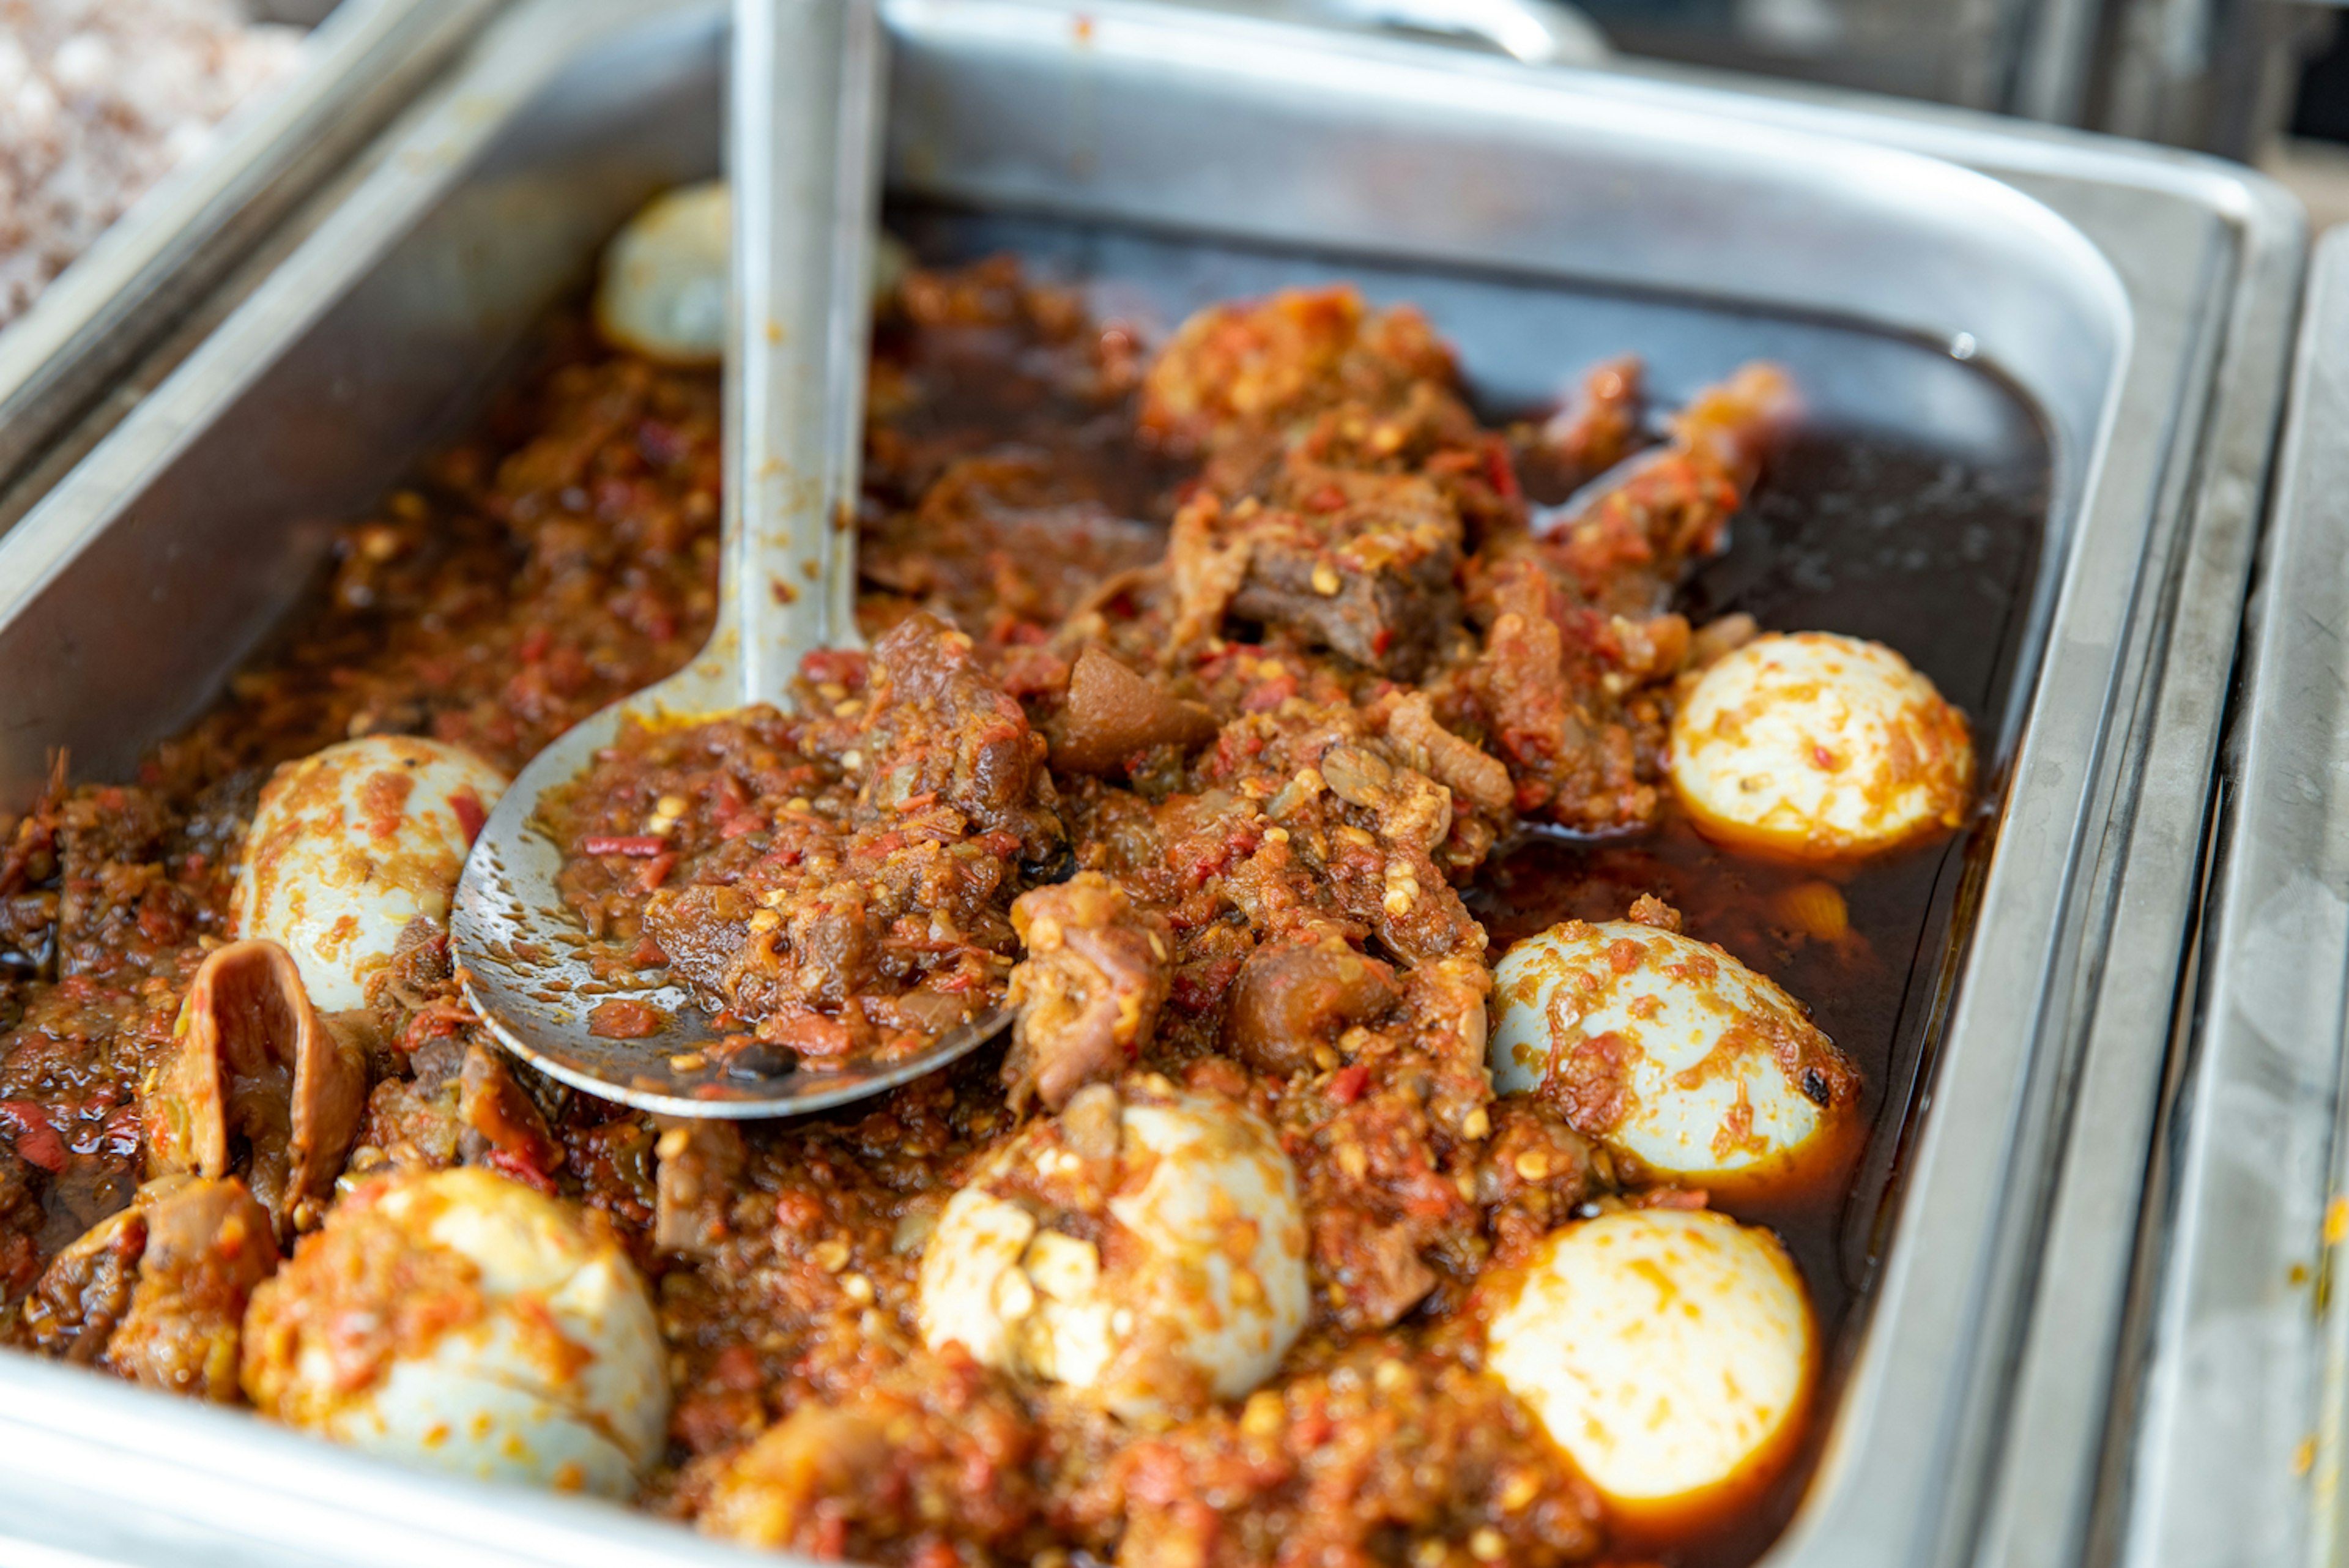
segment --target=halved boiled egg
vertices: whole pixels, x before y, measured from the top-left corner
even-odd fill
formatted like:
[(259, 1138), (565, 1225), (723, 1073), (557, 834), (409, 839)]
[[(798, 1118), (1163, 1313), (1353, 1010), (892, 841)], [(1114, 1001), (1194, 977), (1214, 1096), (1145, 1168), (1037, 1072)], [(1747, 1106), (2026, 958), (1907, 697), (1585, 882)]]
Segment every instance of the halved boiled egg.
[(322, 1012), (342, 1012), (364, 1004), (368, 979), (389, 963), (401, 930), (418, 915), (444, 919), (472, 840), (509, 782), (503, 774), (462, 748), (414, 736), (374, 735), (334, 745), (279, 768), (264, 789), (245, 844), (231, 907), (235, 935), (274, 940), (291, 952), (313, 1005)]
[(1514, 945), (1496, 966), (1487, 1055), (1497, 1092), (1541, 1091), (1561, 1107), (1577, 1130), (1637, 1159), (1650, 1175), (1687, 1181), (1760, 1180), (1813, 1169), (1813, 1160), (1841, 1148), (1856, 1117), (1857, 1078), (1848, 1063), (1783, 990), (1717, 947), (1640, 921), (1568, 921)]
[(1686, 1517), (1740, 1501), (1771, 1480), (1792, 1452), (1809, 1392), (1816, 1355), (1811, 1308), (1802, 1281), (1775, 1237), (1713, 1211), (1657, 1209), (1615, 1212), (1561, 1229), (1544, 1241), (1518, 1288), (1489, 1322), (1488, 1366), (1532, 1411), (1584, 1476), (1630, 1521)]
[(1881, 645), (1839, 635), (1815, 633), (1762, 635), (1707, 668), (1675, 717), (1670, 735), (1669, 774), (1677, 795), (1701, 832), (1722, 842), (1803, 858), (1847, 859), (1899, 846), (1960, 825), (1970, 794), (1974, 756), (1965, 720), (1901, 655)]
[(669, 1404), (664, 1350), (648, 1293), (614, 1236), (561, 1203), (482, 1169), (460, 1168), (377, 1180), (348, 1195), (276, 1275), (257, 1289), (244, 1322), (242, 1381), (249, 1399), (266, 1415), (352, 1446), (457, 1474), (626, 1498), (660, 1451)]
[(1307, 1236), (1294, 1168), (1270, 1126), (1230, 1101), (1144, 1079), (1120, 1093), (1101, 1084), (1080, 1091), (1059, 1116), (1030, 1126), (948, 1202), (925, 1251), (917, 1284), (924, 1339), (934, 1349), (957, 1340), (983, 1365), (1091, 1391), (1107, 1409), (1131, 1422), (1157, 1423), (1248, 1392), (1270, 1375), (1300, 1331), (1308, 1315)]

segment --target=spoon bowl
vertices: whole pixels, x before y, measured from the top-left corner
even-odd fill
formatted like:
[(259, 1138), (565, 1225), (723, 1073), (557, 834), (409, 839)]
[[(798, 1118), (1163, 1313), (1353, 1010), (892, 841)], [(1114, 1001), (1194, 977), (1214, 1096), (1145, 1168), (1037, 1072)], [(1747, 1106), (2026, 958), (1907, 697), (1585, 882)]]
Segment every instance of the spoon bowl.
[[(616, 985), (589, 964), (594, 941), (557, 888), (565, 852), (539, 815), (542, 795), (585, 774), (631, 719), (663, 724), (783, 700), (803, 655), (818, 648), (855, 646), (854, 512), (860, 452), (883, 97), (883, 35), (874, 0), (737, 0), (730, 118), (733, 284), (726, 388), (726, 486), (719, 621), (708, 647), (687, 669), (578, 724), (530, 762), (488, 817), (467, 862), (450, 916), (451, 942), (465, 997), (502, 1045), (551, 1075), (590, 1094), (657, 1112), (701, 1117), (759, 1117), (808, 1112), (882, 1091), (947, 1064), (999, 1033), (1009, 1018), (1002, 1008), (953, 1028), (915, 1054), (760, 1071), (750, 1052), (711, 1051), (726, 1036), (684, 983), (655, 978), (641, 987)], [(597, 1033), (597, 1011), (620, 998), (635, 1002), (628, 1029)]]

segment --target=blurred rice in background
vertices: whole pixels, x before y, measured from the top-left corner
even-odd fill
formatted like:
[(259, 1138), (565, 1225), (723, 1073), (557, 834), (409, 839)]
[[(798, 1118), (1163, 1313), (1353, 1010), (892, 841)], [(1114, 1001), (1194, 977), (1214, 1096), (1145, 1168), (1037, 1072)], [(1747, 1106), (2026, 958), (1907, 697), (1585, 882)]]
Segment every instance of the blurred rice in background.
[(301, 56), (304, 29), (255, 20), (241, 0), (0, 0), (0, 327), (26, 310), (45, 286), (163, 175), (203, 148), (217, 124), (247, 97), (287, 74)]

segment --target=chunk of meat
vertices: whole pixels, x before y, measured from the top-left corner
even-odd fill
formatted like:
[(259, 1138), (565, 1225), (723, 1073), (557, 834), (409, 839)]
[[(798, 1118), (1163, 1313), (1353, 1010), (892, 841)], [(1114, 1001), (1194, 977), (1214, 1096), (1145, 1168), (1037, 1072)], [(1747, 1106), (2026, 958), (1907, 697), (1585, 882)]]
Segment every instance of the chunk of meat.
[(1413, 691), (1399, 699), (1386, 710), (1387, 739), (1403, 748), (1404, 759), (1450, 789), (1456, 799), (1496, 816), (1513, 811), (1516, 791), (1505, 763), (1445, 729), (1435, 717), (1425, 693)]
[(435, 1037), (419, 1045), (409, 1057), (409, 1075), (387, 1077), (372, 1090), (352, 1161), (385, 1159), (409, 1169), (443, 1169), (458, 1164), (464, 1128), (460, 1110), (462, 1067), (471, 1045), (458, 1037)]
[(748, 1156), (741, 1132), (732, 1121), (662, 1116), (660, 1136), (656, 1145), (657, 1170), (656, 1243), (663, 1250), (694, 1255), (711, 1256), (730, 1232), (730, 1212)]
[(1079, 773), (1105, 774), (1121, 770), (1133, 755), (1160, 746), (1195, 747), (1215, 737), (1218, 726), (1213, 715), (1197, 704), (1184, 701), (1157, 683), (1136, 674), (1097, 647), (1081, 651), (1073, 667), (1059, 732), (1052, 741), (1051, 760), (1053, 766)]
[(1407, 306), (1373, 313), (1351, 286), (1288, 290), (1258, 301), (1214, 305), (1188, 317), (1155, 359), (1144, 379), (1141, 427), (1178, 451), (1213, 452), (1341, 400), (1393, 401), (1421, 379), (1450, 384), (1457, 379), (1454, 358), (1418, 311)]
[(150, 1386), (223, 1403), (236, 1399), (242, 1321), (254, 1287), (274, 1272), (278, 1260), (271, 1218), (241, 1182), (173, 1175), (146, 1184), (128, 1207), (92, 1228), (54, 1258), (26, 1298), (16, 1333), (16, 1343), (47, 1356), (105, 1368)]
[(1151, 1036), (1172, 981), (1173, 933), (1164, 917), (1138, 907), (1125, 888), (1096, 871), (1081, 871), (1066, 883), (1033, 889), (1015, 901), (1010, 915), (1027, 950), (1012, 975), (1007, 1001), (1018, 1010), (1013, 1045), (1001, 1071), (1017, 1106), (1033, 1096), (1056, 1111), (1084, 1085), (1113, 1078), (1133, 1064)]
[(999, 1381), (956, 1348), (916, 1375), (885, 1380), (841, 1406), (811, 1400), (719, 1467), (698, 1520), (705, 1532), (742, 1544), (787, 1549), (820, 1557), (892, 1563), (957, 1561), (939, 1533), (951, 1522), (954, 1535), (1015, 1561), (1027, 1559), (1023, 1537), (1036, 1522), (1039, 1501), (1028, 1469), (1036, 1435), (1019, 1404)]
[(1673, 421), (1674, 441), (1619, 465), (1590, 488), (1598, 491), (1546, 530), (1545, 552), (1566, 570), (1584, 600), (1610, 612), (1639, 616), (1655, 612), (1684, 567), (1718, 551), (1726, 526), (1756, 478), (1767, 452), (1799, 412), (1799, 400), (1783, 370), (1759, 362), (1743, 367), (1727, 381), (1703, 389)]
[(1046, 763), (1047, 742), (1032, 732), (1021, 706), (999, 689), (978, 665), (970, 638), (924, 612), (903, 619), (874, 645), (861, 749), (870, 774), (859, 803), (869, 810), (882, 803), (934, 794), (986, 829), (1013, 833), (1031, 859), (1045, 858), (1062, 842)]
[(11, 1336), (16, 1343), (40, 1355), (81, 1365), (97, 1364), (114, 1331), (128, 1313), (136, 1286), (138, 1266), (147, 1242), (147, 1217), (135, 1204), (100, 1221), (51, 1259), (24, 1302)]
[(1592, 710), (1607, 697), (1599, 673), (1585, 658), (1571, 659), (1566, 624), (1587, 615), (1568, 604), (1537, 561), (1522, 557), (1500, 564), (1490, 597), (1495, 614), (1487, 630), (1484, 650), (1466, 682), (1480, 700), (1515, 782), (1517, 809), (1585, 830), (1608, 831), (1643, 825), (1653, 819), (1660, 799), (1655, 784), (1640, 777), (1637, 745), (1628, 727)]
[(549, 1129), (544, 1116), (519, 1082), (504, 1056), (477, 1041), (469, 1045), (459, 1075), (460, 1154), (467, 1164), (488, 1164), (507, 1176), (543, 1189), (551, 1188), (551, 1175), (562, 1163), (564, 1152)]
[(1594, 366), (1578, 384), (1572, 397), (1539, 427), (1533, 442), (1534, 452), (1564, 483), (1578, 484), (1599, 475), (1629, 457), (1640, 439), (1645, 402), (1642, 362), (1635, 356), (1626, 356)]
[(1267, 943), (1248, 957), (1233, 982), (1222, 1033), (1225, 1048), (1257, 1070), (1281, 1076), (1336, 1067), (1344, 1057), (1337, 1044), (1346, 1029), (1375, 1018), (1395, 1005), (1402, 997), (1392, 966), (1356, 951), (1340, 936), (1326, 935), (1299, 942)]
[(327, 1199), (364, 1113), (368, 1086), (363, 1051), (354, 1039), (326, 1028), (314, 1011), (290, 954), (273, 941), (245, 940), (219, 949), (206, 958), (189, 990), (179, 1027), (179, 1048), (146, 1106), (150, 1174), (193, 1173), (214, 1179), (226, 1176), (241, 1153), (248, 1181), (285, 1237), (305, 1222)]
[(146, 1240), (129, 1309), (107, 1346), (105, 1360), (114, 1370), (143, 1385), (223, 1404), (238, 1402), (242, 1323), (254, 1288), (275, 1271), (279, 1259), (270, 1217), (240, 1181), (191, 1179), (146, 1205)]
[[(1456, 508), (1425, 478), (1299, 464), (1285, 472), (1268, 501), (1250, 495), (1227, 508), (1212, 493), (1197, 497), (1178, 514), (1170, 550), (1182, 604), (1177, 615), (1184, 628), (1210, 632), (1226, 616), (1281, 628), (1314, 646), (1330, 648), (1365, 668), (1402, 680), (1417, 676), (1460, 618), (1454, 580), (1461, 562), (1462, 525)], [(1216, 613), (1204, 596), (1222, 596), (1234, 562), (1245, 564)]]

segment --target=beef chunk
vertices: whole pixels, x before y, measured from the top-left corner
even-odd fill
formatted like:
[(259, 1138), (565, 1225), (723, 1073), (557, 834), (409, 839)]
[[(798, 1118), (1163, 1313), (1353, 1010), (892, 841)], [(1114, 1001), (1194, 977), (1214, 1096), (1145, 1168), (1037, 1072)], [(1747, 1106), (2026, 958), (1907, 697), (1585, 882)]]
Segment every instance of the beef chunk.
[(1274, 627), (1395, 679), (1412, 679), (1429, 662), (1461, 614), (1453, 581), (1461, 561), (1462, 527), (1457, 511), (1428, 480), (1412, 475), (1360, 472), (1301, 463), (1289, 465), (1268, 503), (1250, 495), (1227, 508), (1212, 495), (1197, 497), (1178, 517), (1170, 551), (1182, 603), (1179, 614), (1186, 629), (1211, 631), (1226, 616)]
[(1150, 1036), (1171, 984), (1172, 930), (1163, 917), (1136, 908), (1125, 888), (1089, 870), (1063, 884), (1031, 890), (1013, 904), (1012, 919), (1027, 946), (1027, 955), (1014, 971), (1007, 999), (1019, 1009), (1014, 1044), (1002, 1070), (1016, 1106), (1033, 1095), (1057, 1111), (1083, 1085), (1114, 1077), (1131, 1065)]
[(1283, 1075), (1338, 1066), (1342, 1054), (1336, 1047), (1344, 1030), (1388, 1011), (1402, 998), (1391, 966), (1355, 950), (1340, 936), (1327, 934), (1317, 939), (1260, 946), (1242, 965), (1231, 990), (1222, 1038), (1226, 1050), (1260, 1071)]
[(1048, 744), (1033, 732), (1020, 705), (1002, 691), (978, 665), (970, 638), (927, 614), (916, 613), (892, 628), (873, 649), (874, 672), (859, 749), (869, 774), (858, 805), (867, 811), (885, 811), (907, 799), (929, 794), (953, 806), (985, 830), (1011, 832), (1034, 860), (1056, 853), (1062, 839), (1045, 763)]

